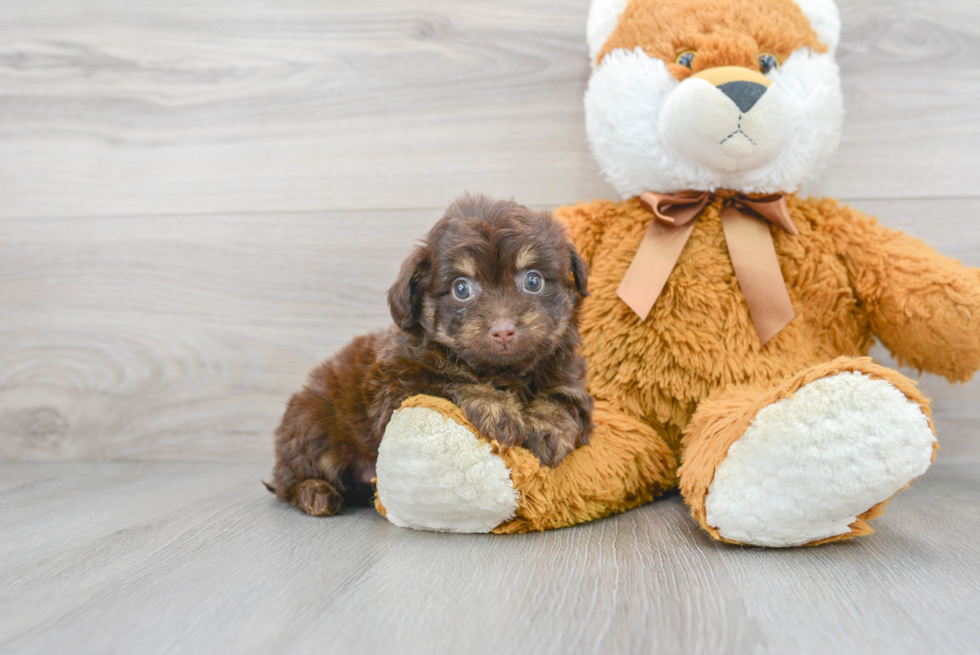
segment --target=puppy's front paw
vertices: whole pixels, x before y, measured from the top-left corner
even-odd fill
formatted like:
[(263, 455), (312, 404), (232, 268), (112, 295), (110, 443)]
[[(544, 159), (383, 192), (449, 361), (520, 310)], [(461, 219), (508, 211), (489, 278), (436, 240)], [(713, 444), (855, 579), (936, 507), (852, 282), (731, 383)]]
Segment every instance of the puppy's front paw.
[(526, 440), (525, 447), (537, 456), (541, 463), (550, 467), (557, 466), (570, 453), (575, 449), (576, 444), (583, 440), (581, 424), (569, 415), (560, 415), (544, 419), (538, 418), (532, 422), (533, 427)]
[(481, 396), (463, 400), (460, 405), (466, 417), (485, 438), (493, 440), (508, 447), (519, 445), (524, 441), (528, 428), (521, 413), (520, 408), (508, 398), (502, 398)]

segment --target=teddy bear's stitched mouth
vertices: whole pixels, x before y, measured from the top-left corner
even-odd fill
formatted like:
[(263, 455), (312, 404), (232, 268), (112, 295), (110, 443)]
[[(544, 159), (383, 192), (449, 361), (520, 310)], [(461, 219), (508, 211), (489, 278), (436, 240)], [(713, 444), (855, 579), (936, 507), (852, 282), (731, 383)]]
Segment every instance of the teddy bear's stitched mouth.
[(740, 113), (737, 126), (737, 129), (727, 136), (721, 141), (720, 140), (719, 145), (723, 145), (731, 139), (740, 133), (744, 137), (753, 145), (759, 145), (752, 138), (743, 131), (741, 125), (744, 114)]

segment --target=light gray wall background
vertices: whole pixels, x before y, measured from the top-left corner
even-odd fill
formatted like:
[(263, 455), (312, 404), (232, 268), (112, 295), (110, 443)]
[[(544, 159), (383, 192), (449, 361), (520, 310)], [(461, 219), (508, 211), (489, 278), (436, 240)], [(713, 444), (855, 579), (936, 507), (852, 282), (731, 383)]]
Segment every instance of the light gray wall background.
[[(384, 296), (401, 259), (456, 194), (466, 189), (510, 196), (539, 208), (615, 194), (601, 178), (585, 144), (581, 101), (589, 70), (584, 39), (587, 1), (212, 1), (206, 2), (7, 0), (0, 7), (0, 458), (39, 460), (271, 460), (271, 435), (288, 396), (303, 383), (307, 370), (355, 335), (389, 322)], [(844, 34), (840, 54), (848, 112), (842, 145), (819, 191), (839, 197), (975, 266), (980, 265), (980, 13), (970, 0), (842, 0)], [(944, 457), (977, 453), (980, 384), (953, 387), (927, 375), (922, 382), (935, 401)]]

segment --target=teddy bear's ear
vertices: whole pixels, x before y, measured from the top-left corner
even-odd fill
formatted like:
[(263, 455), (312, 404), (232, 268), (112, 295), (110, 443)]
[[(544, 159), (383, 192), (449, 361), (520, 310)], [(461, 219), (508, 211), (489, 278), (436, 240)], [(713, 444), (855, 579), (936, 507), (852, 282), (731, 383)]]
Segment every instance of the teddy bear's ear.
[(832, 55), (840, 42), (841, 22), (838, 8), (833, 0), (795, 0), (798, 5), (810, 21), (811, 25), (820, 39), (828, 48)]
[(592, 0), (587, 22), (587, 38), (591, 63), (595, 65), (597, 56), (614, 30), (629, 1), (630, 0)]

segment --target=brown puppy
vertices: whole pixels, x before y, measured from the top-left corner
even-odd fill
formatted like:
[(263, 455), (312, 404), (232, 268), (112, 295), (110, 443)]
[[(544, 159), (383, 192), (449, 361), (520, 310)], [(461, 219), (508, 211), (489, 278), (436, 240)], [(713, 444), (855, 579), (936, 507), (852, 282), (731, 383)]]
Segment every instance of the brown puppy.
[(420, 393), (446, 398), (457, 404), (483, 435), (509, 446), (521, 445), (531, 450), (544, 464), (553, 466), (589, 438), (593, 402), (586, 390), (586, 365), (578, 350), (577, 312), (582, 298), (587, 295), (587, 266), (567, 238), (564, 229), (546, 213), (537, 213), (513, 202), (466, 195), (455, 202), (405, 262), (387, 297), (395, 327), (359, 337), (312, 372), (305, 388), (292, 397), (276, 434), (276, 463), (272, 491), (281, 499), (315, 516), (342, 513), (345, 503), (370, 503), (379, 443), (392, 413), (407, 398)]

